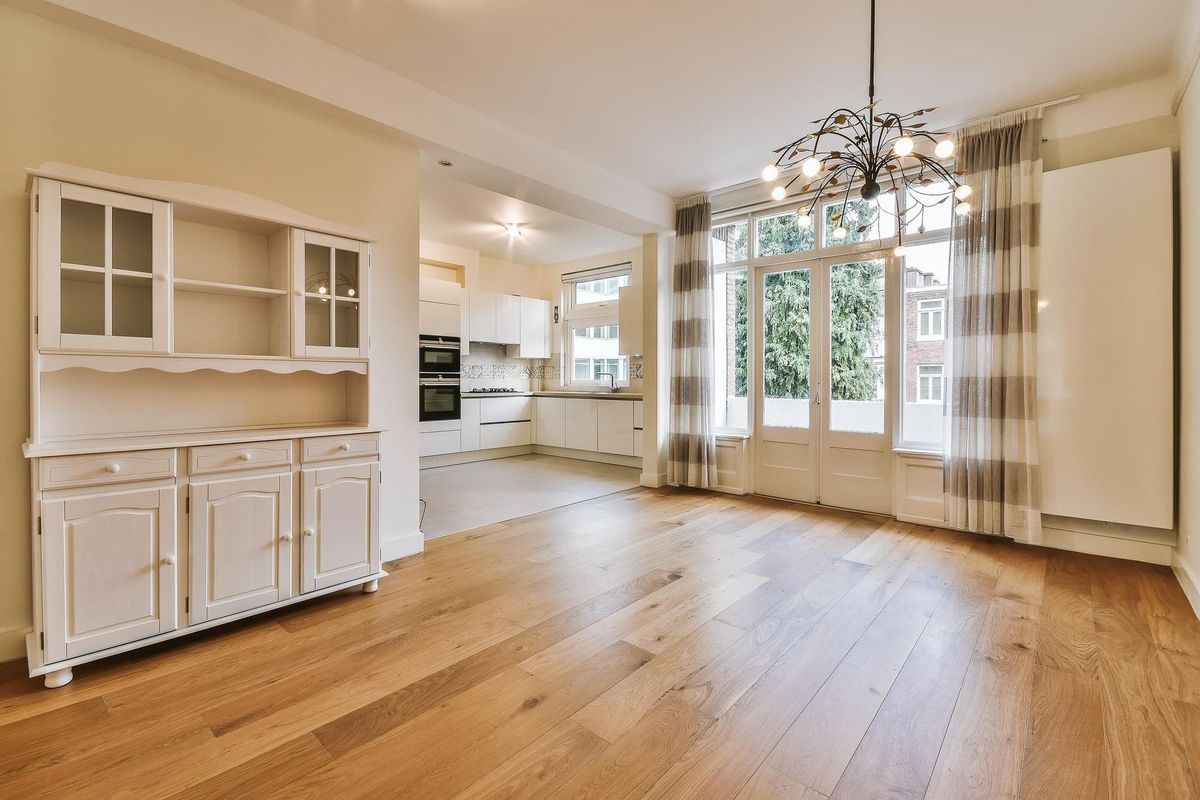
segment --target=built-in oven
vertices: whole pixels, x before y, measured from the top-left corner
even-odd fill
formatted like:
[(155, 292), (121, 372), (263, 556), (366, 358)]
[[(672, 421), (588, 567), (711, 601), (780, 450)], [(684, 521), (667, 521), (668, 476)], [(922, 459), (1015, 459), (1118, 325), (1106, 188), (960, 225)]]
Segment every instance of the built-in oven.
[(419, 405), (419, 421), (439, 421), (460, 419), (461, 408), (460, 380), (458, 375), (444, 375), (424, 373), (420, 376), (419, 387), (420, 394)]
[(460, 349), (460, 337), (421, 335), (419, 341), (419, 371), (423, 374), (457, 375), (461, 372)]

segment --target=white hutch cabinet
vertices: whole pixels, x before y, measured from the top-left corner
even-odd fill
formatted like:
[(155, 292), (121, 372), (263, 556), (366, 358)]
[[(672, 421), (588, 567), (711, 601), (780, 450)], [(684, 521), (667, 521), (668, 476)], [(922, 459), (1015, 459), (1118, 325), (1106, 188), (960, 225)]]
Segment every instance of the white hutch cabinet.
[(359, 586), (372, 593), (381, 577), (379, 428), (371, 427), (368, 404), (371, 241), (367, 233), (305, 215), (275, 203), (216, 187), (129, 178), (53, 163), (30, 170), (33, 296), (30, 436), (24, 447), (32, 471), (34, 630), (27, 638), (28, 671), (52, 688), (71, 681), (73, 666), (342, 589)]

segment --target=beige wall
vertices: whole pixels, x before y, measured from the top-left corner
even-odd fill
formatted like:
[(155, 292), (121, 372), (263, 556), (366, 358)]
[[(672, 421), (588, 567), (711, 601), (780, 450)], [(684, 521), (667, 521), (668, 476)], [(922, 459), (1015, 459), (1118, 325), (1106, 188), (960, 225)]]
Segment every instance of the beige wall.
[[(1179, 163), (1179, 237), (1180, 241), (1179, 288), (1179, 415), (1180, 433), (1178, 446), (1180, 465), (1178, 495), (1179, 499), (1178, 522), (1179, 532), (1176, 569), (1183, 574), (1180, 581), (1193, 587), (1200, 587), (1200, 82), (1195, 76), (1178, 112), (1180, 142)], [(1192, 595), (1193, 604), (1200, 612), (1200, 596)]]
[(1059, 138), (1051, 138), (1043, 144), (1044, 170), (1049, 171), (1166, 147), (1176, 151), (1179, 147), (1179, 132), (1176, 118), (1170, 114)]
[(6, 6), (0, 8), (0, 218), (0, 263), (6, 291), (0, 293), (0, 343), (7, 377), (0, 394), (0, 506), (6, 514), (0, 533), (0, 660), (21, 655), (20, 636), (30, 623), (29, 478), (19, 447), (28, 434), (28, 200), (23, 169), (50, 159), (127, 175), (220, 185), (272, 199), (311, 214), (366, 229), (379, 239), (374, 256), (372, 339), (372, 422), (389, 428), (383, 439), (385, 484), (381, 517), (384, 543), (417, 533), (417, 487), (415, 354), (418, 238), (418, 152), (383, 132), (330, 117), (304, 106)]
[(425, 276), (443, 280), (456, 278), (450, 270), (458, 271), (466, 288), (491, 292), (506, 293), (550, 299), (541, 289), (544, 285), (543, 274), (547, 268), (492, 258), (473, 250), (428, 240), (420, 240), (420, 255)]

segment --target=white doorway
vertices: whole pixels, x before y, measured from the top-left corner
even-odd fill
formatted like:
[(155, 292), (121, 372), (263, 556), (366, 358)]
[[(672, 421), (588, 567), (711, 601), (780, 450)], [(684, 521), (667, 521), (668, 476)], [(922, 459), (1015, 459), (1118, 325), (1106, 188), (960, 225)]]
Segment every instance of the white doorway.
[(893, 352), (889, 342), (888, 299), (896, 291), (893, 258), (876, 251), (758, 266), (754, 271), (754, 313), (755, 469), (755, 492), (785, 499), (890, 514), (892, 467), (892, 405), (886, 397), (886, 386), (895, 385)]

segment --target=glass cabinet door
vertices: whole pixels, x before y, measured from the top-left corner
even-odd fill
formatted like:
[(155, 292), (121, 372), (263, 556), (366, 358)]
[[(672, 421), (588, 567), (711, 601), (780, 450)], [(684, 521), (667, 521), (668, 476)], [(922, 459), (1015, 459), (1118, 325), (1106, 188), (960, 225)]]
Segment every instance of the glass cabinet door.
[(41, 349), (64, 349), (168, 352), (169, 276), (171, 259), (168, 250), (169, 203), (161, 202), (39, 178), (37, 190), (39, 310), (36, 325)]
[(293, 251), (296, 305), (293, 355), (297, 357), (330, 357), (358, 359), (367, 357), (366, 310), (364, 303), (366, 269), (369, 258), (369, 245), (362, 242), (296, 229), (293, 233)]

